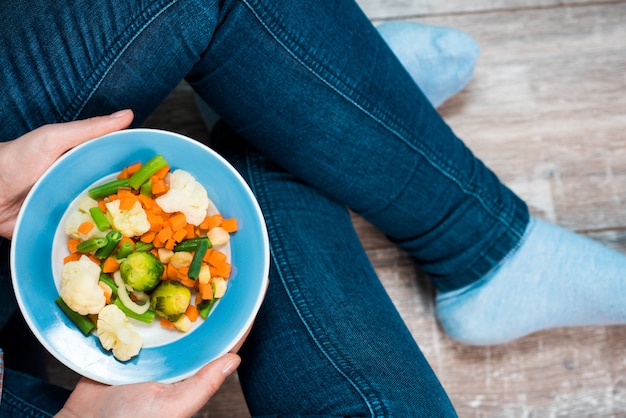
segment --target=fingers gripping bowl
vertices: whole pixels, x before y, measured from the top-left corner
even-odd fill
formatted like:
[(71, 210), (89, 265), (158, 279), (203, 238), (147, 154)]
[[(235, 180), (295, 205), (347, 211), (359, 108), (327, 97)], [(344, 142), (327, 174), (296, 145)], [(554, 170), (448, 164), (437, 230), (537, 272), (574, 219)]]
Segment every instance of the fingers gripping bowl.
[[(132, 129), (108, 135), (79, 146), (61, 157), (36, 183), (27, 197), (18, 217), (11, 246), (11, 264), (13, 284), (20, 309), (34, 334), (52, 355), (75, 372), (102, 383), (121, 384), (149, 381), (174, 382), (188, 377), (205, 364), (227, 352), (245, 335), (260, 307), (267, 287), (269, 266), (269, 245), (262, 213), (252, 193), (245, 182), (232, 166), (208, 147), (178, 134), (148, 129)], [(54, 302), (59, 297), (63, 260), (68, 254), (64, 223), (70, 211), (75, 210), (79, 197), (92, 187), (105, 182), (124, 168), (140, 161), (148, 161), (156, 155), (163, 155), (172, 169), (182, 169), (192, 174), (205, 188), (212, 203), (223, 216), (237, 219), (238, 229), (230, 239), (228, 251), (232, 267), (226, 293), (214, 307), (207, 319), (195, 325), (190, 332), (182, 333), (162, 328), (157, 324), (148, 326), (133, 322), (145, 342), (138, 355), (125, 362), (119, 361), (101, 346), (96, 335), (84, 336)]]

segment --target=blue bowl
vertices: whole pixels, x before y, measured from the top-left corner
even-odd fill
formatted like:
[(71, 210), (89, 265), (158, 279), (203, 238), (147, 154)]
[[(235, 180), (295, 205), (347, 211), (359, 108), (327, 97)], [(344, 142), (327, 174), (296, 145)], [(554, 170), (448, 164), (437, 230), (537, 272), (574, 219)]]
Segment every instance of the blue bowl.
[[(45, 348), (62, 363), (79, 374), (106, 384), (124, 384), (150, 381), (173, 382), (189, 377), (204, 365), (229, 351), (245, 335), (260, 307), (268, 284), (269, 246), (263, 215), (255, 198), (244, 180), (230, 164), (211, 149), (198, 142), (178, 134), (152, 129), (130, 129), (101, 137), (77, 147), (64, 155), (41, 176), (28, 195), (19, 214), (12, 241), (11, 264), (14, 288), (19, 306), (30, 328)], [(147, 326), (134, 321), (135, 326), (144, 337), (144, 346), (138, 356), (126, 362), (117, 361), (111, 353), (104, 350), (95, 335), (85, 337), (56, 305), (63, 259), (67, 252), (63, 222), (69, 208), (76, 204), (78, 196), (94, 185), (102, 182), (132, 163), (148, 160), (161, 153), (173, 169), (180, 168), (189, 172), (205, 187), (212, 202), (226, 218), (237, 217), (239, 229), (230, 239), (230, 260), (233, 267), (226, 294), (216, 305), (207, 320), (198, 320), (191, 332), (185, 333), (161, 328), (158, 323)]]

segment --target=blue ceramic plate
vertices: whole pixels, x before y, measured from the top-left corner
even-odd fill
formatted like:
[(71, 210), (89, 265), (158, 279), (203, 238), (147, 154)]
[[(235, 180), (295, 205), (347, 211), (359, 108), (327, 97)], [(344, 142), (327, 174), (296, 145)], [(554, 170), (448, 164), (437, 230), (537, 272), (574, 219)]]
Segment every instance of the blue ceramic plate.
[[(215, 152), (198, 142), (177, 134), (152, 129), (131, 129), (108, 135), (81, 145), (61, 157), (36, 183), (27, 197), (18, 217), (11, 248), (11, 265), (14, 287), (19, 306), (32, 331), (49, 352), (72, 370), (91, 379), (108, 384), (123, 384), (147, 381), (175, 382), (190, 376), (205, 364), (229, 351), (247, 331), (259, 309), (268, 283), (269, 249), (266, 227), (259, 206), (249, 188), (234, 168)], [(124, 167), (139, 161), (144, 162), (161, 153), (173, 169), (180, 168), (189, 172), (204, 186), (217, 209), (227, 218), (237, 217), (239, 229), (230, 239), (230, 259), (233, 267), (226, 294), (216, 305), (207, 320), (199, 322), (189, 334), (161, 328), (158, 323), (142, 327), (138, 321), (132, 322), (144, 338), (144, 346), (138, 355), (127, 362), (120, 362), (102, 348), (96, 335), (85, 337), (54, 303), (58, 295), (63, 258), (67, 253), (63, 222), (68, 210), (87, 189), (120, 171)]]

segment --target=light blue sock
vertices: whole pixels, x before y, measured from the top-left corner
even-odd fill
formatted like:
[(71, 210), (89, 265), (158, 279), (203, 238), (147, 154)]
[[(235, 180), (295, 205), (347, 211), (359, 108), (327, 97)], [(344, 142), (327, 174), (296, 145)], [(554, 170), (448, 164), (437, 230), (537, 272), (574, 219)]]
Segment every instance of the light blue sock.
[(464, 88), (471, 79), (479, 53), (479, 48), (475, 40), (465, 33), (455, 29), (412, 22), (402, 21), (389, 21), (378, 26), (377, 29), (386, 42), (432, 104), (436, 107), (441, 106), (444, 102)]
[(436, 310), (438, 318), (444, 330), (454, 339), (471, 345), (491, 345), (507, 342), (540, 330), (559, 327), (626, 324), (626, 256), (585, 237), (531, 217), (531, 222), (521, 243), (499, 266), (478, 282), (464, 288), (438, 295)]

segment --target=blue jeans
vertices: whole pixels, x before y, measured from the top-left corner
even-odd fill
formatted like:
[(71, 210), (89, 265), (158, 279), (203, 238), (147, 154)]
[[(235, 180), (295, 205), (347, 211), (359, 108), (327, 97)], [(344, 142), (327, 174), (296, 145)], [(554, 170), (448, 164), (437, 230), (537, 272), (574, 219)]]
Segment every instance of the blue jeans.
[(105, 0), (6, 1), (0, 11), (0, 78), (5, 92), (0, 98), (0, 140), (10, 140), (45, 123), (68, 121), (132, 107), (140, 124), (183, 78), (224, 120), (214, 131), (215, 146), (246, 176), (266, 216), (272, 251), (269, 293), (242, 353), (240, 379), (252, 415), (383, 416), (455, 416), (450, 401), (380, 283), (352, 227), (347, 207), (366, 218), (415, 258), (440, 291), (454, 290), (478, 280), (516, 245), (529, 222), (527, 207), (450, 131), (353, 0), (159, 0), (153, 1)]

